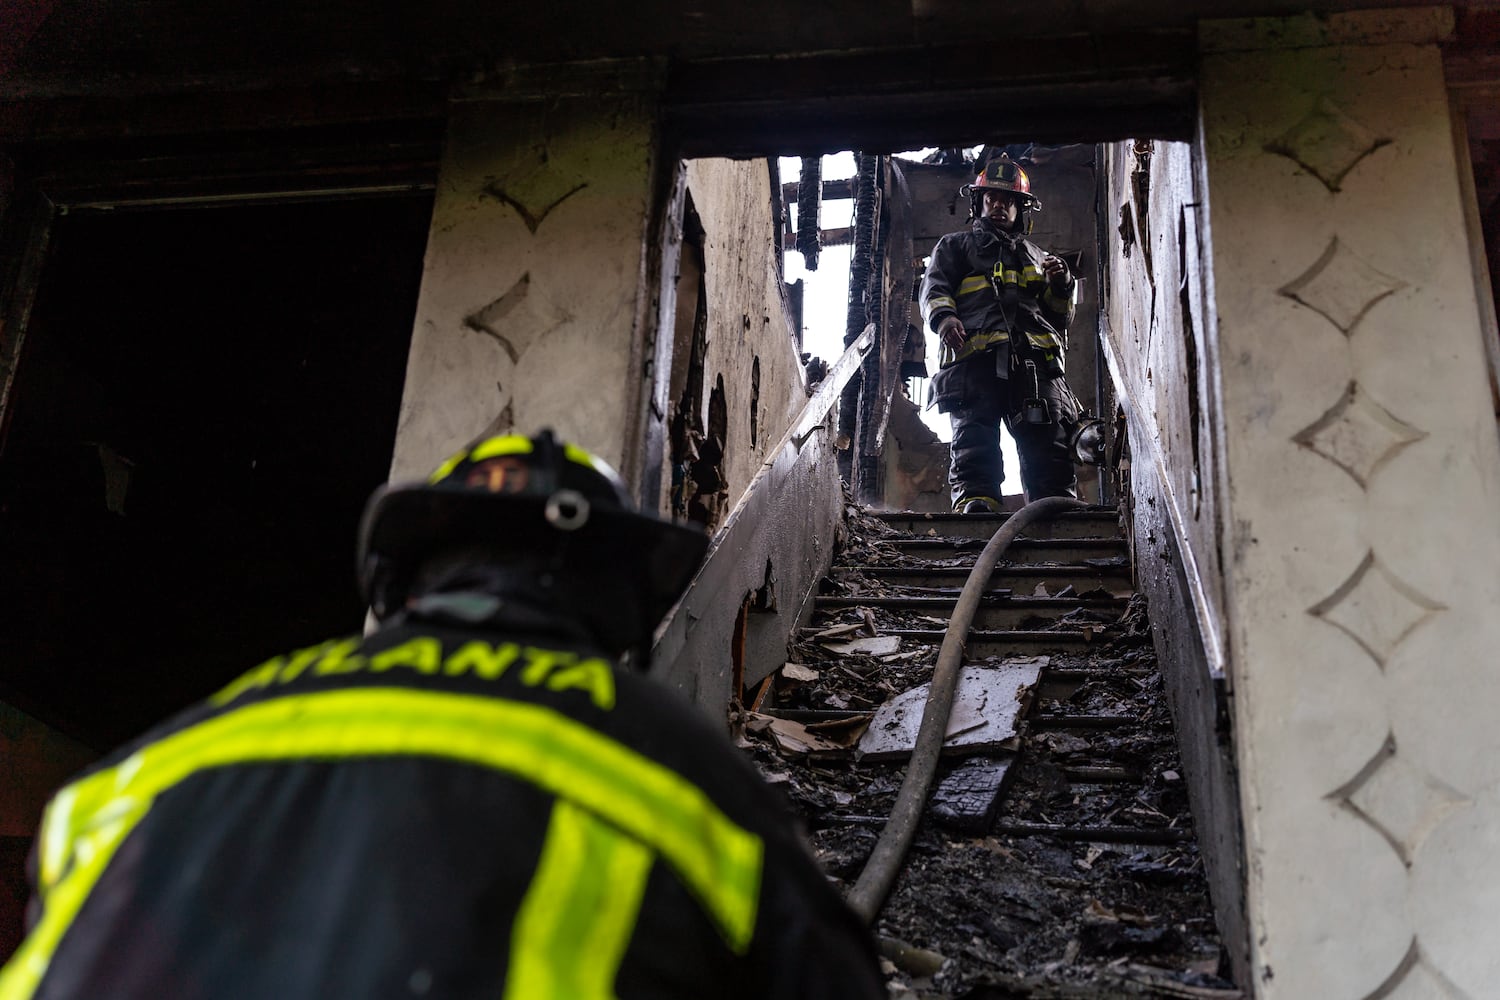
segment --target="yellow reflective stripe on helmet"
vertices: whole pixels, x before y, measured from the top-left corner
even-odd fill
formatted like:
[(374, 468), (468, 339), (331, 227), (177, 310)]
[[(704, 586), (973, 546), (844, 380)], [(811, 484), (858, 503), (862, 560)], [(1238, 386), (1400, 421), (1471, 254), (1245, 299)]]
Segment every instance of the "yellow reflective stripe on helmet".
[(465, 457), (474, 462), (505, 455), (533, 453), (533, 445), (530, 439), (517, 435), (503, 435), (484, 440), (471, 449)]
[(463, 461), (469, 456), (464, 452), (452, 456), (441, 464), (429, 477), (427, 481), (431, 484), (436, 483), (445, 478)]
[(597, 470), (602, 463), (587, 451), (573, 444), (564, 444), (564, 454), (566, 458), (574, 462)]
[(405, 689), (363, 688), (277, 698), (229, 712), (150, 743), (117, 765), (78, 780), (59, 799), (63, 809), (49, 808), (46, 836), (50, 845), (47, 867), (54, 881), (44, 882), (44, 916), (0, 980), (0, 1000), (31, 996), (62, 936), (113, 853), (158, 796), (199, 771), (238, 764), (391, 755), (428, 756), (484, 766), (517, 776), (610, 822), (663, 857), (707, 911), (731, 949), (743, 955), (753, 935), (758, 903), (763, 845), (759, 837), (730, 821), (699, 788), (669, 769), (547, 707), (491, 698)]
[(624, 489), (619, 472), (602, 459), (575, 445), (564, 444), (564, 454), (566, 458), (574, 462), (585, 466), (604, 476), (618, 489)]
[(447, 477), (461, 463), (467, 460), (476, 462), (495, 457), (513, 454), (530, 454), (533, 450), (533, 445), (529, 439), (519, 435), (502, 435), (483, 440), (471, 449), (452, 455), (437, 468), (428, 479), (428, 483), (435, 483)]
[(976, 275), (965, 278), (961, 281), (957, 290), (959, 297), (990, 288), (990, 282), (988, 277), (983, 275)]
[[(480, 443), (465, 455), (458, 456), (458, 462), (466, 458), (475, 462), (504, 455), (533, 453), (534, 445), (530, 439), (516, 435), (508, 435), (488, 439)], [(566, 459), (591, 469), (613, 475), (613, 470), (582, 448), (570, 443), (563, 443), (563, 452)]]
[(633, 932), (654, 857), (648, 848), (567, 801), (559, 800), (554, 808), (535, 875), (518, 912), (512, 934), (505, 1000), (530, 1000), (534, 998), (576, 998), (580, 1000), (613, 1000), (615, 978)]

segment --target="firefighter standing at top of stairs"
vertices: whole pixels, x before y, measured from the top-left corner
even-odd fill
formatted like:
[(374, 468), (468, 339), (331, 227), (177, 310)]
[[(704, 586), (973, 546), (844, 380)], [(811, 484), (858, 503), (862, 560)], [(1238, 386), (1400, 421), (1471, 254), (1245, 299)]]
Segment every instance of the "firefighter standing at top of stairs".
[(711, 722), (647, 679), (616, 666), (624, 652), (648, 650), (653, 629), (696, 573), (708, 542), (700, 532), (635, 512), (617, 476), (595, 457), (546, 433), (489, 438), (451, 458), (425, 483), (377, 491), (361, 525), (361, 581), (381, 628), (273, 658), (85, 772), (50, 802), (37, 841), (35, 918), (27, 939), (0, 976), (1, 999), (38, 998), (543, 998), (676, 997), (883, 998), (872, 940), (800, 845), (782, 802)]
[(932, 379), (933, 402), (951, 418), (953, 432), (949, 481), (954, 509), (967, 513), (999, 511), (1003, 473), (998, 427), (1003, 419), (1016, 442), (1027, 499), (1078, 495), (1069, 439), (1081, 412), (1064, 376), (1065, 334), (1074, 314), (1075, 280), (1064, 261), (1028, 241), (1029, 215), (1042, 207), (1021, 167), (1004, 154), (985, 165), (973, 183), (960, 189), (971, 198), (972, 229), (943, 236), (932, 253), (919, 295), (925, 322), (941, 340), (940, 369)]

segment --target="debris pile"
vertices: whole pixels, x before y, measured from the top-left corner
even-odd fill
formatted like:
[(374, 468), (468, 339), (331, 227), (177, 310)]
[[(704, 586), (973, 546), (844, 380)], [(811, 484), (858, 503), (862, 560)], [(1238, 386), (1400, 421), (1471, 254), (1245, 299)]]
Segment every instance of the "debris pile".
[[(1220, 950), (1143, 600), (1129, 596), (1128, 566), (1102, 539), (1036, 540), (1030, 555), (998, 570), (983, 601), (1000, 626), (971, 641), (939, 775), (904, 870), (876, 923), (892, 996), (989, 998), (1240, 997), (1221, 974)], [(845, 546), (824, 588), (815, 622), (790, 645), (790, 661), (752, 693), (737, 718), (740, 740), (767, 780), (782, 789), (805, 825), (816, 858), (844, 890), (859, 876), (895, 800), (924, 696), (962, 574), (950, 587), (912, 584), (870, 569), (925, 572), (967, 550), (970, 562), (985, 539), (941, 537), (941, 531), (976, 528), (950, 520), (902, 531), (899, 518), (871, 515), (849, 506)]]

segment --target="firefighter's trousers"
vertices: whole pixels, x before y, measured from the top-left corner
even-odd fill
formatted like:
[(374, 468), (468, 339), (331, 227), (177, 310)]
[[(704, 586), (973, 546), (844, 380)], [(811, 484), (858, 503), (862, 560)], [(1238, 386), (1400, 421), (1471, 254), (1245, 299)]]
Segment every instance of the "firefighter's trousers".
[(962, 401), (950, 414), (953, 432), (949, 481), (955, 509), (972, 497), (1000, 499), (1004, 472), (998, 429), (1003, 420), (1015, 440), (1020, 459), (1022, 484), (1028, 500), (1054, 496), (1076, 497), (1076, 477), (1068, 438), (1079, 417), (1078, 406), (1063, 376), (1037, 379), (1038, 397), (1046, 404), (1048, 423), (1028, 423), (1024, 402), (1032, 396), (1033, 386), (1022, 370), (1011, 377), (998, 377), (993, 359), (986, 353), (958, 362), (965, 366)]

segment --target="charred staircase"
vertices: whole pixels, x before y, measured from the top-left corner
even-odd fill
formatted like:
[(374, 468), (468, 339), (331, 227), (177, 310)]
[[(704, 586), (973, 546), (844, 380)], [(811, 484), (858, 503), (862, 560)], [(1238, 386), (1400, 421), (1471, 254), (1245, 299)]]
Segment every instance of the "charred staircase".
[[(1144, 603), (1134, 595), (1129, 550), (1113, 508), (1064, 513), (1014, 542), (991, 576), (965, 645), (965, 666), (1041, 665), (1036, 681), (1024, 689), (1012, 737), (944, 758), (916, 842), (877, 922), (894, 995), (992, 997), (1240, 996), (1220, 975), (1221, 957)], [(869, 752), (867, 734), (882, 704), (928, 681), (955, 604), (977, 554), (1008, 515), (869, 513), (849, 507), (847, 536), (817, 599), (813, 619), (792, 644), (791, 662), (745, 697), (744, 740), (768, 780), (783, 787), (806, 824), (817, 856), (831, 877), (848, 888), (863, 868), (900, 786), (905, 762)]]

